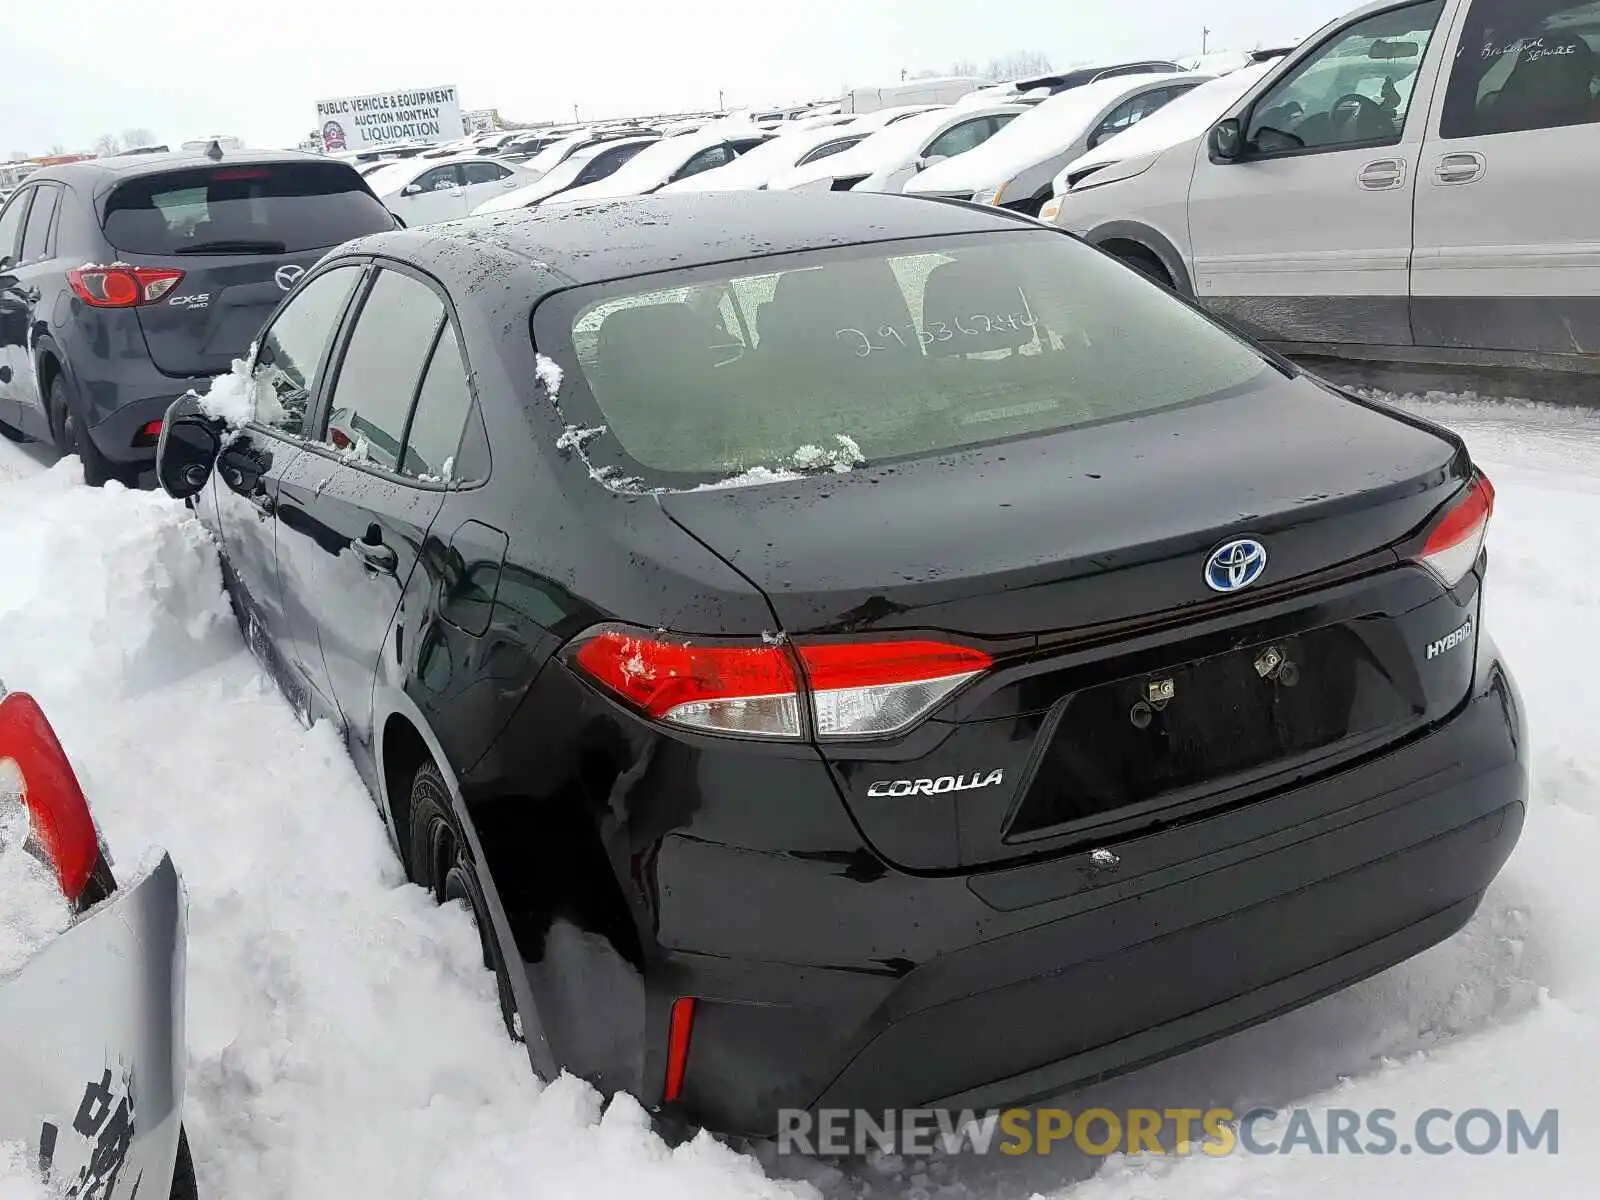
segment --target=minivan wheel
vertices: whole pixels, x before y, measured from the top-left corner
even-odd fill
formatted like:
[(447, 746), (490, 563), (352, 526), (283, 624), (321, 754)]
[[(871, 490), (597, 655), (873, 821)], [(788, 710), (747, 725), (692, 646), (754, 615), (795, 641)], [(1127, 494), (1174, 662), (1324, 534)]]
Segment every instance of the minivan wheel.
[(408, 873), (413, 882), (429, 891), (439, 904), (462, 903), (467, 907), (479, 937), (483, 965), (495, 975), (501, 1016), (508, 1036), (515, 1041), (523, 1040), (517, 1028), (515, 999), (511, 989), (509, 975), (494, 933), (481, 883), (466, 840), (453, 813), (449, 791), (437, 766), (430, 760), (419, 768), (413, 778), (409, 808)]
[(1170, 290), (1174, 288), (1173, 278), (1157, 255), (1142, 246), (1131, 244), (1123, 244), (1107, 248), (1114, 256), (1158, 284)]

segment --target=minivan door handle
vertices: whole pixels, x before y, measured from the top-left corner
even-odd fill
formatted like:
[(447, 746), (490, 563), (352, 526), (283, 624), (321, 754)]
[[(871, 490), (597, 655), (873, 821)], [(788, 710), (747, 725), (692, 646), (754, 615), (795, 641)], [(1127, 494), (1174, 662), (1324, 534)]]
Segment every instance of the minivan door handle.
[(1472, 183), (1482, 177), (1486, 169), (1486, 161), (1481, 154), (1474, 152), (1458, 152), (1444, 155), (1440, 160), (1436, 172), (1436, 177), (1441, 184), (1454, 186)]
[(1406, 165), (1403, 159), (1386, 159), (1372, 162), (1363, 167), (1358, 177), (1359, 185), (1366, 190), (1394, 190), (1403, 184), (1406, 174)]

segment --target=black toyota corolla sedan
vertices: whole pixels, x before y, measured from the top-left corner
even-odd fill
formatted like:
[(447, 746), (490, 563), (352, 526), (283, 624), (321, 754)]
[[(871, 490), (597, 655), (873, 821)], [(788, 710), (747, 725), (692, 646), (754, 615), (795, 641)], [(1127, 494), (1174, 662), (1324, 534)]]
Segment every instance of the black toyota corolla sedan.
[(1329, 389), (1072, 236), (1008, 213), (900, 195), (755, 193), (661, 196), (383, 233), (344, 245), (312, 269), (272, 317), (242, 373), (168, 414), (160, 476), (215, 532), (246, 634), (305, 716), (337, 721), (414, 881), (475, 912), (508, 1022), (543, 1076), (565, 1069), (673, 1117), (730, 1132), (770, 1135), (783, 1108), (1000, 1105), (1054, 1094), (1270, 1018), (1396, 964), (1462, 927), (1520, 836), (1527, 788), (1517, 689), (1479, 619), (1494, 491), (1456, 436), (1423, 420)]

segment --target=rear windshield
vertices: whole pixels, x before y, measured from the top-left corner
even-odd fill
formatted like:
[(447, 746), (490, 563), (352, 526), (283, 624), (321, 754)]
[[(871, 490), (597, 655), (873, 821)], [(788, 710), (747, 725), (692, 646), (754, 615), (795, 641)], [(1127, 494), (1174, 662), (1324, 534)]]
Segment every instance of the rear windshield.
[(394, 227), (394, 220), (367, 189), (355, 169), (339, 163), (275, 163), (188, 169), (133, 179), (119, 186), (108, 199), (102, 227), (109, 242), (120, 251), (148, 255), (220, 253), (295, 253), (334, 246), (351, 239)]
[(642, 278), (560, 294), (538, 307), (535, 343), (564, 370), (558, 400), (568, 424), (606, 431), (583, 440), (591, 464), (653, 488), (692, 487), (753, 473), (838, 470), (1025, 438), (1217, 397), (1250, 385), (1274, 370), (1261, 355), (1126, 267), (1063, 235), (1041, 230), (898, 242), (744, 262), (735, 274), (726, 267)]

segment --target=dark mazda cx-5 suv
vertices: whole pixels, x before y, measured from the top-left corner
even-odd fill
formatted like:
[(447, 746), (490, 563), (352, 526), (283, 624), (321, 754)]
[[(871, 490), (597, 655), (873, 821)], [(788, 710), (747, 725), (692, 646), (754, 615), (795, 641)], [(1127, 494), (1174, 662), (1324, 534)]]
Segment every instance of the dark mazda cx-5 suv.
[(995, 1105), (1046, 1096), (1264, 1020), (1396, 964), (1463, 926), (1520, 836), (1526, 791), (1522, 704), (1479, 614), (1494, 493), (1457, 436), (1428, 422), (1331, 390), (1074, 237), (1008, 213), (894, 195), (755, 193), (648, 197), (545, 214), (519, 212), (355, 240), (324, 259), (267, 323), (255, 359), (208, 396), (179, 401), (163, 432), (158, 474), (215, 532), (248, 638), (304, 715), (336, 720), (416, 883), (473, 908), (509, 1022), (546, 1078), (563, 1068), (673, 1117), (740, 1134), (772, 1134), (783, 1108)]
[(63, 453), (79, 455), (88, 483), (136, 483), (153, 462), (163, 416), (174, 399), (242, 358), (264, 319), (322, 253), (348, 239), (395, 227), (395, 222), (350, 165), (316, 156), (282, 152), (228, 152), (215, 148), (208, 153), (154, 154), (83, 161), (39, 170), (27, 178), (0, 211), (0, 435), (54, 442)]

